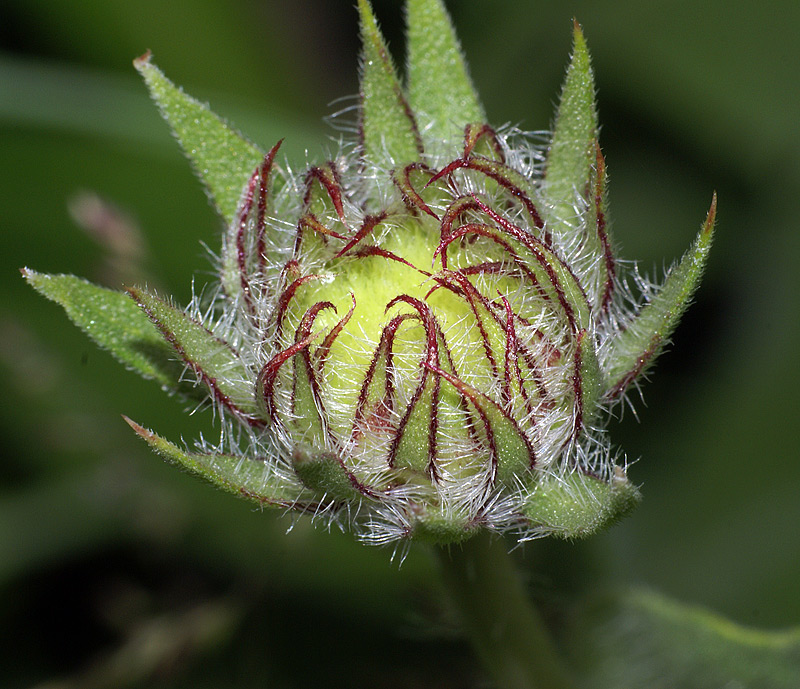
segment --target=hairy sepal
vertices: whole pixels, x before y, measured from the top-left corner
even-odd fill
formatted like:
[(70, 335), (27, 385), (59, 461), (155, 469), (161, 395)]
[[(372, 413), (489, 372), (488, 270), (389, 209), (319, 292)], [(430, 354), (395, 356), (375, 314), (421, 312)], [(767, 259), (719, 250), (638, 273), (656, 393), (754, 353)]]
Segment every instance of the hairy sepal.
[(140, 288), (129, 289), (130, 296), (152, 322), (163, 338), (186, 365), (191, 368), (200, 383), (207, 387), (212, 399), (239, 420), (254, 426), (263, 425), (264, 420), (255, 401), (253, 387), (250, 381), (253, 375), (229, 345), (216, 337), (202, 325), (191, 318), (183, 311)]
[(250, 313), (254, 314), (254, 304), (259, 290), (256, 283), (263, 280), (267, 263), (267, 247), (270, 242), (270, 228), (268, 222), (268, 212), (275, 180), (273, 170), (275, 157), (281, 145), (282, 139), (270, 149), (261, 162), (251, 174), (238, 205), (235, 220), (229, 224), (223, 243), (220, 259), (221, 281), (226, 294), (235, 300), (239, 298)]
[(31, 286), (46, 297), (62, 306), (70, 319), (100, 347), (107, 350), (128, 368), (135, 371), (143, 377), (157, 381), (164, 389), (193, 397), (197, 396), (190, 386), (180, 382), (180, 375), (184, 367), (182, 363), (176, 361), (173, 349), (167, 343), (159, 330), (141, 309), (125, 293), (104, 288), (72, 275), (53, 275), (38, 273), (26, 268), (21, 273)]
[(422, 144), (411, 109), (407, 102), (373, 12), (368, 0), (358, 0), (358, 10), (360, 18), (363, 49), (360, 85), (361, 97), (361, 132), (362, 154), (368, 163), (379, 168), (391, 169), (399, 164), (419, 159), (422, 149)]
[(214, 113), (206, 106), (188, 95), (166, 78), (159, 68), (152, 64), (149, 52), (134, 61), (134, 65), (143, 77), (152, 97), (204, 183), (216, 208), (227, 223), (231, 223), (235, 218), (241, 192), (253, 170), (265, 156), (263, 152)]
[(595, 142), (598, 128), (595, 101), (595, 90), (589, 55), (582, 29), (576, 23), (574, 27), (574, 45), (572, 58), (566, 76), (546, 165), (544, 192), (551, 210), (548, 215), (555, 226), (575, 219), (575, 204), (576, 194), (585, 195), (589, 189)]
[(409, 0), (407, 4), (408, 46), (408, 88), (410, 105), (417, 116), (426, 118), (423, 130), (427, 139), (436, 144), (456, 139), (463, 130), (465, 122), (485, 122), (486, 116), (469, 76), (460, 46), (448, 14), (441, 0)]
[(698, 286), (706, 264), (712, 241), (716, 215), (717, 203), (715, 194), (705, 222), (693, 244), (680, 261), (668, 274), (665, 282), (648, 304), (644, 306), (616, 339), (612, 340), (612, 347), (607, 365), (609, 388), (608, 397), (613, 398), (619, 395), (650, 367), (668, 341)]
[(594, 341), (590, 332), (583, 330), (578, 334), (575, 357), (575, 373), (573, 382), (576, 398), (576, 407), (578, 418), (576, 418), (576, 434), (594, 416), (603, 391), (603, 374), (598, 360)]
[(262, 506), (283, 507), (300, 507), (298, 500), (303, 489), (299, 486), (293, 489), (283, 477), (276, 476), (268, 458), (245, 458), (240, 456), (220, 453), (202, 453), (186, 451), (148, 429), (141, 426), (127, 417), (122, 417), (131, 427), (156, 453), (169, 462), (185, 469), (191, 473), (226, 491), (251, 500)]
[(522, 512), (529, 521), (534, 532), (539, 531), (565, 539), (585, 538), (616, 523), (630, 512), (640, 500), (640, 494), (637, 488), (630, 483), (622, 470), (618, 467), (615, 475), (608, 481), (575, 471), (565, 476), (545, 476), (537, 483), (524, 504)]
[(293, 469), (304, 486), (310, 490), (322, 500), (337, 503), (354, 502), (365, 496), (371, 496), (372, 491), (360, 482), (350, 470), (346, 468), (341, 458), (330, 452), (321, 452), (310, 447), (297, 447), (293, 451), (292, 463)]

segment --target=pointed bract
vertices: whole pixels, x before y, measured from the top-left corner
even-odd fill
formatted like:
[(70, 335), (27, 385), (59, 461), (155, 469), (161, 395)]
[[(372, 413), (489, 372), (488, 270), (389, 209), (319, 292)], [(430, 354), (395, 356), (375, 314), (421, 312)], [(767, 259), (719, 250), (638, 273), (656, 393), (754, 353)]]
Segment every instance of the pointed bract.
[(153, 98), (204, 183), (216, 208), (227, 223), (233, 222), (241, 193), (252, 171), (264, 157), (264, 153), (215, 114), (206, 106), (186, 94), (165, 77), (163, 73), (150, 61), (150, 53), (134, 60), (134, 65), (143, 77)]
[(680, 318), (688, 306), (703, 273), (712, 242), (717, 205), (715, 194), (705, 222), (693, 245), (677, 265), (668, 274), (664, 283), (649, 303), (643, 307), (613, 343), (607, 366), (610, 398), (618, 396), (650, 366), (668, 341)]
[(185, 469), (221, 489), (253, 501), (262, 506), (287, 508), (292, 507), (303, 507), (297, 503), (302, 490), (300, 486), (293, 487), (287, 484), (285, 477), (276, 475), (273, 467), (267, 458), (245, 458), (238, 456), (219, 453), (203, 453), (186, 451), (148, 429), (141, 426), (127, 417), (122, 417), (140, 437), (148, 443), (152, 449), (164, 459)]
[(580, 25), (574, 25), (574, 44), (573, 53), (564, 84), (552, 139), (547, 159), (544, 190), (551, 209), (548, 215), (557, 223), (570, 222), (574, 225), (577, 221), (575, 208), (576, 194), (585, 195), (589, 192), (590, 174), (594, 156), (594, 143), (597, 137), (598, 124), (595, 103), (595, 88), (588, 50)]
[(166, 341), (209, 390), (214, 400), (242, 421), (255, 426), (263, 425), (264, 418), (260, 418), (254, 396), (254, 389), (250, 380), (251, 374), (230, 346), (217, 338), (203, 326), (192, 319), (183, 311), (176, 308), (165, 301), (139, 288), (131, 288), (129, 295), (153, 323)]
[(35, 272), (26, 268), (21, 271), (26, 280), (41, 294), (62, 306), (71, 320), (102, 348), (107, 350), (126, 366), (147, 379), (153, 379), (165, 389), (194, 397), (198, 395), (189, 386), (179, 382), (183, 365), (175, 360), (174, 352), (151, 321), (126, 293), (102, 288), (72, 275), (50, 275)]
[(577, 406), (579, 418), (576, 418), (576, 431), (590, 420), (595, 412), (603, 390), (603, 375), (596, 355), (595, 344), (590, 333), (584, 330), (578, 334), (575, 358), (575, 375), (573, 379), (574, 390), (577, 400)]
[(330, 453), (317, 453), (309, 454), (298, 448), (293, 457), (293, 469), (305, 487), (309, 489), (321, 499), (343, 502), (359, 500), (371, 492), (368, 488), (359, 483), (353, 473), (347, 470), (340, 458)]
[(456, 34), (442, 0), (407, 0), (408, 76), (409, 103), (417, 117), (425, 120), (419, 124), (426, 140), (436, 150), (442, 149), (444, 143), (456, 139), (463, 131), (466, 123), (485, 123), (486, 116), (470, 78)]
[(555, 536), (567, 539), (585, 538), (604, 529), (618, 521), (634, 508), (640, 500), (640, 492), (628, 480), (620, 468), (616, 475), (609, 481), (600, 480), (594, 477), (576, 472), (562, 478), (543, 478), (534, 488), (523, 509), (525, 516), (534, 524)]
[(383, 166), (389, 169), (418, 159), (422, 151), (422, 145), (417, 126), (398, 79), (384, 40), (378, 28), (374, 14), (368, 0), (358, 0), (358, 9), (361, 23), (362, 59), (360, 87), (361, 95), (361, 140), (364, 156), (372, 165)]

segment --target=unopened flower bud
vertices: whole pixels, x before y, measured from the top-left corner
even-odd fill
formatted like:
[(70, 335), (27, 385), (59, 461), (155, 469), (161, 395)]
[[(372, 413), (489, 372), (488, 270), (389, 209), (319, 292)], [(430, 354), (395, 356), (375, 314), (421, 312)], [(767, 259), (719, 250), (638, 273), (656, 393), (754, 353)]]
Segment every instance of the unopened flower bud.
[(219, 261), (220, 287), (210, 300), (197, 299), (188, 314), (140, 288), (129, 291), (135, 302), (209, 392), (224, 419), (224, 443), (188, 452), (130, 422), (159, 452), (224, 487), (264, 504), (296, 509), (346, 524), (371, 543), (419, 537), (441, 543), (462, 540), (480, 529), (514, 532), (524, 539), (542, 535), (585, 536), (619, 517), (639, 499), (611, 449), (603, 426), (608, 412), (660, 352), (699, 280), (711, 240), (714, 205), (693, 247), (645, 303), (637, 303), (621, 279), (606, 219), (606, 166), (598, 144), (592, 73), (583, 34), (575, 25), (573, 54), (552, 135), (542, 144), (512, 128), (491, 128), (469, 79), (450, 23), (440, 0), (409, 0), (409, 78), (406, 87), (400, 84), (367, 0), (359, 0), (363, 54), (358, 140), (344, 143), (338, 155), (297, 175), (281, 163), (280, 142), (263, 154), (165, 79), (146, 57), (136, 62), (157, 101), (200, 171), (228, 224)]

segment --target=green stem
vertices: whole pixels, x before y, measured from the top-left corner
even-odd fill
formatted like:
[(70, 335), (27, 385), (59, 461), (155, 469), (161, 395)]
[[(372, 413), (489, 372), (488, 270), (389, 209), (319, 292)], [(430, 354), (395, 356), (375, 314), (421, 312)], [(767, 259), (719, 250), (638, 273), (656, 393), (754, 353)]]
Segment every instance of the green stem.
[(449, 551), (439, 548), (438, 553), (445, 584), (463, 619), (463, 623), (479, 658), (499, 689), (576, 689), (560, 661), (541, 617), (530, 601), (515, 565), (500, 539), (492, 540), (487, 534), (472, 538), (460, 547), (456, 546)]

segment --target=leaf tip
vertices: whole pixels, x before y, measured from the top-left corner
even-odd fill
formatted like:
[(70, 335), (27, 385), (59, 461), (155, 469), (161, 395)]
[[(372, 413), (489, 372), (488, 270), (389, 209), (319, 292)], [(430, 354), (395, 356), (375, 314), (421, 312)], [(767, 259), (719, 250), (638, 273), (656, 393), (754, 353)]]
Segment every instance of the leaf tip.
[(713, 193), (711, 203), (704, 225), (703, 233), (707, 235), (714, 231), (713, 230), (716, 222), (717, 206), (718, 199), (716, 189)]
[(133, 61), (133, 65), (139, 72), (146, 66), (150, 64), (152, 56), (152, 52), (148, 49), (143, 54), (137, 57)]
[(128, 424), (138, 437), (145, 441), (152, 449), (161, 454), (164, 454), (164, 440), (161, 438), (154, 432), (142, 426), (122, 413), (123, 420)]
[(153, 432), (145, 428), (134, 421), (130, 418), (123, 414), (122, 415), (123, 420), (133, 429), (135, 433), (148, 442), (152, 441), (154, 436)]
[(361, 27), (361, 31), (366, 34), (372, 31), (377, 31), (377, 27), (375, 17), (369, 0), (358, 0), (357, 5), (357, 9), (359, 16)]
[(588, 49), (587, 48), (585, 36), (581, 25), (578, 21), (576, 17), (573, 17), (573, 51), (575, 54), (582, 53), (586, 53)]
[(28, 283), (32, 287), (38, 291), (41, 291), (40, 285), (42, 281), (50, 277), (46, 274), (40, 273), (27, 267), (22, 267), (19, 269), (21, 275)]

